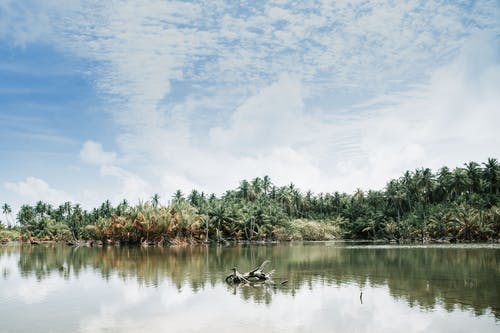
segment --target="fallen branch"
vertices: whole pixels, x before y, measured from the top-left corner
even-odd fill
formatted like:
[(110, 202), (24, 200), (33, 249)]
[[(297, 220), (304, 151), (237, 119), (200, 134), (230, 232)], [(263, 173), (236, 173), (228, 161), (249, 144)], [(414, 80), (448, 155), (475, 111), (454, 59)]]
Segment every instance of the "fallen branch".
[(274, 270), (267, 273), (263, 271), (265, 266), (271, 261), (265, 260), (261, 265), (254, 269), (248, 272), (243, 274), (238, 271), (235, 266), (232, 270), (233, 272), (225, 278), (226, 282), (231, 284), (248, 283), (254, 281), (266, 281), (271, 279)]

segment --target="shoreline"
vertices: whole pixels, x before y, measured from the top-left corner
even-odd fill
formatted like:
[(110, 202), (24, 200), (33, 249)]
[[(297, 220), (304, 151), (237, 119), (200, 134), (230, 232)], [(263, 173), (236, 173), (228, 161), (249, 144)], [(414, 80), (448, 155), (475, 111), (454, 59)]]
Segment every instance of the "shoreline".
[(171, 241), (166, 244), (138, 243), (114, 242), (90, 241), (72, 241), (56, 240), (30, 241), (12, 240), (0, 242), (0, 246), (10, 246), (14, 245), (25, 246), (32, 246), (56, 244), (61, 244), (78, 247), (82, 246), (89, 247), (153, 247), (157, 248), (203, 246), (223, 246), (252, 245), (256, 246), (263, 245), (268, 245), (302, 243), (342, 243), (366, 245), (373, 245), (373, 244), (398, 246), (399, 245), (447, 245), (470, 244), (500, 244), (500, 239), (484, 240), (474, 240), (470, 241), (458, 240), (452, 241), (448, 239), (408, 240), (385, 240), (381, 239), (377, 240), (347, 239), (333, 239), (331, 240), (295, 240), (281, 241), (277, 240), (245, 241), (239, 241), (229, 240), (225, 242), (219, 241), (213, 241), (209, 242), (203, 241)]

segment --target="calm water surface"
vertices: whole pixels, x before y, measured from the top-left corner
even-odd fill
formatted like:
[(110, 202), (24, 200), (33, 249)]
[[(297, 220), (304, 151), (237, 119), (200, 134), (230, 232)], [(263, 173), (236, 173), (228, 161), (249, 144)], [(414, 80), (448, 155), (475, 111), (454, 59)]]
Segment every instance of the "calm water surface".
[[(291, 244), (256, 246), (167, 248), (142, 248), (112, 247), (108, 248), (70, 247), (62, 245), (34, 246), (0, 246), (0, 332), (168, 332), (392, 332), (500, 332), (500, 245), (414, 246), (361, 245), (345, 243), (297, 243)], [(268, 258), (272, 261), (268, 268), (275, 268), (275, 285), (229, 287), (223, 280), (234, 265), (244, 272)]]

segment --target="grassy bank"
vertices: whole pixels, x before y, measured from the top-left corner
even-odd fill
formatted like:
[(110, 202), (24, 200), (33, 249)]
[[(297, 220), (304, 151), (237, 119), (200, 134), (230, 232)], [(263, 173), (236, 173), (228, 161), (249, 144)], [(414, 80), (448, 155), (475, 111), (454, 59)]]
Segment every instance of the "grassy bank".
[(21, 233), (15, 230), (1, 229), (0, 230), (0, 242), (4, 243), (5, 242), (13, 241), (17, 241), (21, 239)]

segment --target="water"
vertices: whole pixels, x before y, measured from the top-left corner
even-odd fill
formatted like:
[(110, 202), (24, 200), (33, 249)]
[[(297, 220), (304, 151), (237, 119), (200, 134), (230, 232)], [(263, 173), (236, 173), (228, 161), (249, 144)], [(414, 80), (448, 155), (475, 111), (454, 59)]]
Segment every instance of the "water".
[[(168, 332), (391, 332), (500, 332), (500, 245), (411, 246), (360, 245), (356, 243), (331, 243), (327, 242), (253, 246), (220, 247), (148, 248), (110, 247), (106, 248), (70, 247), (63, 245), (25, 246), (0, 246), (0, 332)], [(268, 268), (275, 268), (274, 285), (230, 286), (223, 281), (234, 265), (244, 272), (268, 258), (272, 261)]]

